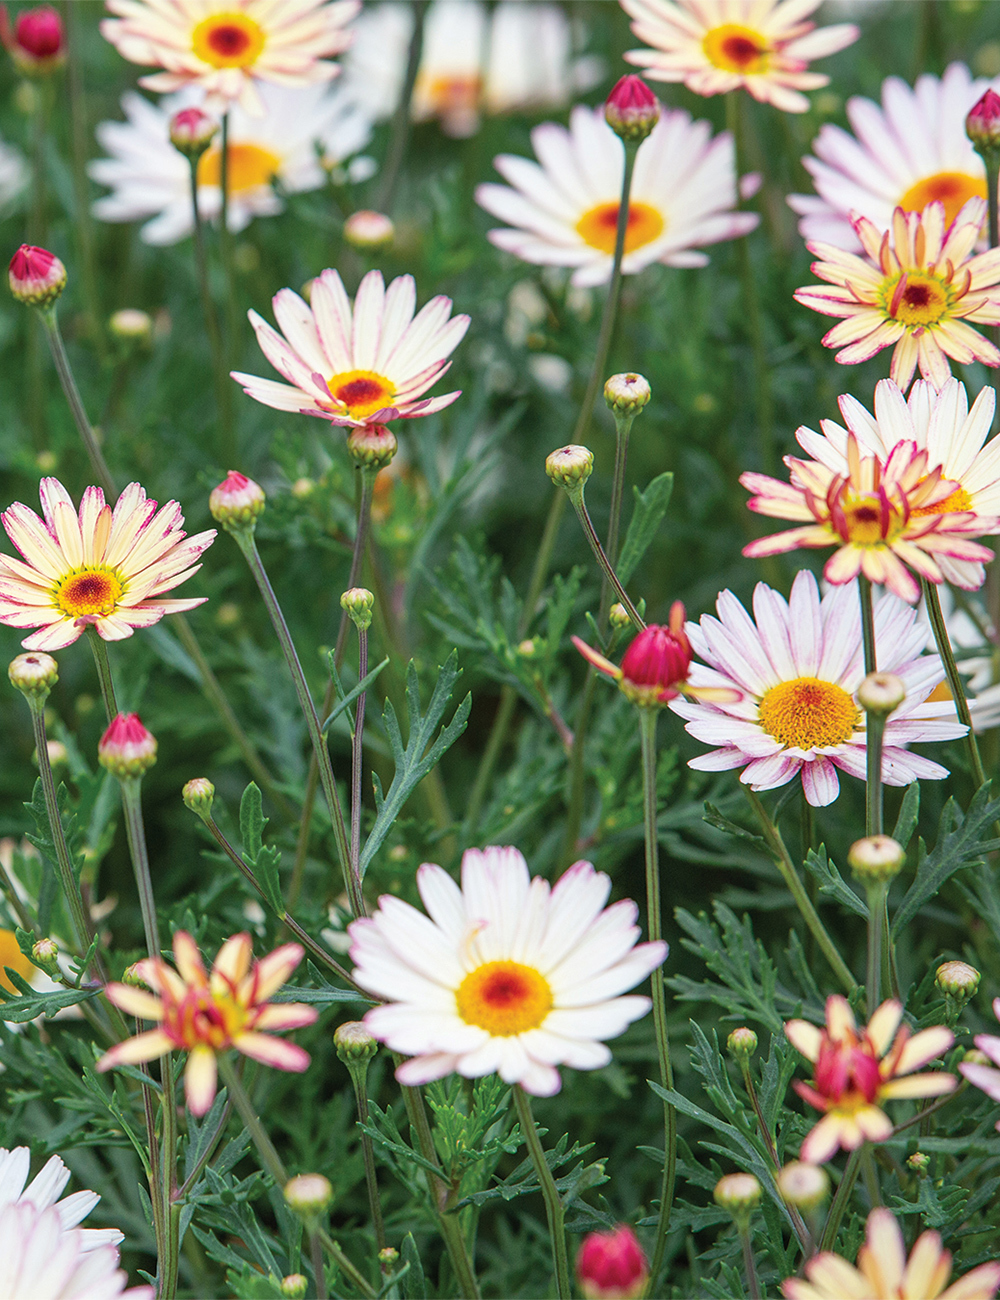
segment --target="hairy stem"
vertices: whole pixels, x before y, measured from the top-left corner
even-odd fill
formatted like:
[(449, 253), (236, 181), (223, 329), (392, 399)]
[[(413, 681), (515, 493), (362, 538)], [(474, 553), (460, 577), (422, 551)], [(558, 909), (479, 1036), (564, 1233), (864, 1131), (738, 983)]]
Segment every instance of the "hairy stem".
[(741, 1248), (748, 1289), (751, 1300), (760, 1300), (761, 1294), (759, 1280), (757, 1274), (751, 1234), (748, 1227), (741, 1227), (740, 1234)]
[(564, 1211), (552, 1173), (547, 1162), (528, 1096), (519, 1084), (515, 1084), (512, 1090), (521, 1126), (544, 1199), (551, 1242), (558, 1300), (570, 1300), (571, 1290), (564, 1219)]

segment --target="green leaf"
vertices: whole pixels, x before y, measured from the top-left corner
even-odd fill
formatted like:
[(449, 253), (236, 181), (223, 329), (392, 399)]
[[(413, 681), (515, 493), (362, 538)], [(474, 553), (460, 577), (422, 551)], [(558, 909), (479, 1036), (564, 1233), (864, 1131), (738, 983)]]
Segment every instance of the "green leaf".
[(401, 1244), (401, 1258), (404, 1264), (409, 1265), (409, 1271), (401, 1279), (401, 1288), (404, 1300), (427, 1300), (426, 1282), (418, 1250), (412, 1233), (407, 1233)]
[(746, 841), (769, 855), (770, 851), (764, 839), (759, 835), (748, 830), (727, 818), (712, 804), (706, 801), (705, 806), (704, 821), (715, 828), (729, 835)]
[(67, 990), (44, 994), (35, 992), (32, 988), (17, 972), (5, 967), (7, 977), (19, 991), (19, 995), (10, 993), (0, 987), (0, 996), (3, 1000), (0, 1006), (0, 1020), (16, 1023), (26, 1023), (41, 1015), (51, 1016), (61, 1009), (78, 1004), (96, 996), (97, 989)]
[(672, 494), (674, 475), (668, 471), (655, 477), (644, 492), (634, 486), (635, 505), (618, 561), (617, 572), (623, 585), (627, 583), (650, 546), (666, 512)]
[(917, 825), (920, 805), (920, 790), (919, 783), (914, 781), (906, 789), (891, 837), (906, 849)]
[(373, 669), (348, 693), (342, 696), (339, 702), (321, 725), (321, 731), (325, 733), (332, 724), (375, 680), (390, 661), (389, 655), (387, 656)]
[(853, 891), (840, 874), (835, 864), (828, 859), (824, 845), (817, 851), (809, 850), (803, 865), (819, 883), (819, 893), (834, 899), (849, 910), (867, 921), (868, 915), (868, 905)]
[(240, 806), (240, 830), (244, 856), (252, 862), (256, 860), (262, 848), (262, 833), (268, 819), (264, 818), (262, 811), (262, 798), (260, 790), (255, 783), (251, 782), (244, 791)]

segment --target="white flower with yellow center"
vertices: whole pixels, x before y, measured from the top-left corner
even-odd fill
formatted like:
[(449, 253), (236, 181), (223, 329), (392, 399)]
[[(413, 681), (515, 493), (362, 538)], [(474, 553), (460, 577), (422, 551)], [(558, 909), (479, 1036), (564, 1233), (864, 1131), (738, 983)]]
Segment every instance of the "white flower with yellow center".
[(399, 276), (386, 288), (380, 271), (370, 271), (362, 280), (352, 307), (337, 270), (327, 269), (312, 281), (308, 305), (292, 289), (283, 289), (271, 300), (281, 335), (252, 310), (248, 315), (263, 353), (289, 384), (234, 371), (232, 376), (250, 397), (272, 408), (317, 416), (349, 428), (432, 414), (452, 404), (460, 395), (460, 390), (432, 398), (421, 397), (451, 365), (447, 358), (462, 339), (471, 320), (467, 315), (450, 316), (453, 301), (445, 296), (434, 297), (415, 317), (416, 289), (412, 275)]
[[(574, 285), (597, 285), (610, 279), (624, 169), (624, 145), (604, 120), (604, 108), (574, 107), (568, 129), (553, 123), (541, 124), (531, 132), (538, 163), (513, 155), (498, 155), (494, 165), (512, 187), (483, 183), (475, 191), (478, 204), (510, 225), (489, 232), (489, 239), (498, 247), (534, 264), (574, 267)], [(737, 200), (733, 140), (727, 132), (712, 138), (710, 125), (681, 110), (664, 110), (657, 125), (639, 148), (633, 177), (622, 270), (633, 275), (655, 262), (681, 267), (704, 266), (709, 259), (695, 248), (743, 235), (757, 224), (757, 215), (732, 211)]]
[(214, 529), (190, 537), (182, 530), (183, 516), (176, 500), (159, 509), (137, 482), (126, 487), (112, 511), (99, 486), (85, 489), (78, 513), (66, 489), (55, 478), (43, 478), (39, 487), (44, 519), (21, 503), (13, 503), (0, 517), (0, 522), (23, 559), (0, 555), (0, 622), (18, 628), (40, 628), (21, 643), (26, 649), (52, 651), (73, 643), (91, 624), (105, 641), (129, 638), (135, 629), (153, 625), (165, 615), (195, 608), (208, 598), (167, 599), (162, 595), (196, 573), (201, 564), (194, 563), (216, 536)]
[(895, 207), (920, 213), (929, 202), (938, 201), (944, 205), (946, 224), (950, 224), (970, 197), (987, 198), (984, 164), (965, 133), (965, 116), (991, 84), (986, 79), (973, 79), (966, 65), (953, 62), (940, 78), (924, 72), (912, 88), (898, 77), (889, 77), (882, 85), (881, 106), (866, 98), (852, 96), (845, 108), (854, 136), (834, 124), (824, 124), (813, 144), (814, 155), (802, 160), (812, 177), (817, 195), (790, 195), (787, 202), (801, 217), (798, 228), (804, 239), (823, 241), (852, 252), (861, 248), (852, 223), (852, 213), (866, 217), (881, 233), (890, 228)]
[[(62, 1230), (76, 1229), (101, 1200), (100, 1195), (90, 1190), (76, 1192), (60, 1200), (60, 1196), (70, 1180), (70, 1171), (58, 1155), (53, 1155), (31, 1182), (27, 1182), (30, 1169), (30, 1151), (26, 1146), (12, 1149), (0, 1148), (0, 1211), (12, 1204), (29, 1203), (40, 1211), (55, 1207)], [(92, 1251), (104, 1246), (117, 1246), (123, 1239), (123, 1233), (116, 1229), (79, 1228), (82, 1251)]]
[(707, 96), (744, 88), (756, 99), (788, 112), (806, 112), (810, 103), (801, 92), (828, 85), (828, 76), (807, 71), (808, 62), (842, 50), (859, 38), (859, 29), (851, 23), (819, 28), (807, 17), (818, 8), (821, 0), (621, 0), (622, 7), (634, 20), (631, 31), (653, 48), (630, 51), (625, 60), (643, 68), (648, 79), (683, 83), (692, 91)]
[(257, 115), (264, 111), (257, 83), (266, 81), (293, 88), (331, 80), (341, 69), (328, 59), (343, 52), (350, 44), (351, 34), (345, 28), (361, 7), (358, 0), (205, 0), (106, 0), (108, 10), (118, 16), (101, 21), (101, 34), (130, 62), (163, 68), (160, 72), (140, 78), (140, 85), (157, 92), (171, 92), (196, 83), (206, 89), (210, 106), (223, 112), (237, 99), (246, 111)]
[(396, 897), (382, 896), (375, 916), (350, 924), (355, 981), (388, 1002), (368, 1012), (364, 1020), (371, 1033), (394, 1050), (411, 1057), (396, 1071), (399, 1082), (413, 1086), (456, 1072), (470, 1079), (493, 1073), (535, 1095), (552, 1095), (561, 1088), (557, 1065), (591, 1070), (608, 1064), (612, 1055), (602, 1040), (618, 1036), (652, 1005), (646, 996), (620, 996), (660, 966), (668, 951), (664, 942), (638, 944), (637, 906), (629, 899), (605, 908), (611, 887), (610, 878), (582, 860), (569, 868), (553, 887), (541, 877), (530, 878), (524, 857), (514, 848), (492, 847), (463, 854), (461, 890), (441, 867), (424, 863), (417, 872), (417, 885), (429, 917)]
[[(371, 134), (371, 119), (341, 93), (322, 85), (299, 88), (266, 85), (261, 87), (264, 116), (250, 116), (237, 105), (230, 113), (228, 225), (232, 231), (243, 230), (254, 217), (279, 214), (285, 206), (275, 187), (289, 194), (319, 189), (327, 180), (316, 149), (320, 149), (324, 165), (340, 163), (365, 145)], [(154, 104), (132, 91), (121, 97), (127, 122), (102, 122), (95, 131), (99, 142), (109, 155), (88, 164), (89, 176), (113, 191), (93, 204), (94, 216), (108, 222), (146, 221), (140, 233), (146, 244), (171, 245), (193, 231), (190, 164), (170, 143), (169, 123), (176, 111), (202, 103), (203, 93), (188, 89)], [(197, 164), (199, 211), (204, 219), (216, 220), (221, 212), (221, 138), (217, 135)]]
[[(859, 600), (855, 582), (832, 588), (821, 600), (814, 575), (800, 570), (788, 601), (762, 582), (754, 589), (754, 620), (730, 591), (722, 592), (717, 601), (718, 619), (707, 615), (686, 627), (693, 649), (708, 665), (692, 664), (689, 680), (694, 686), (734, 688), (742, 694), (736, 703), (710, 704), (678, 699), (668, 706), (686, 720), (687, 732), (715, 749), (688, 762), (690, 767), (708, 772), (743, 768), (739, 779), (756, 791), (776, 788), (801, 775), (806, 800), (813, 806), (828, 806), (839, 794), (838, 768), (864, 781), (866, 774), (865, 715), (854, 696), (865, 675)], [(875, 638), (878, 669), (903, 679), (907, 698), (885, 723), (882, 775), (886, 785), (906, 785), (917, 779), (941, 779), (949, 775), (945, 767), (905, 749), (912, 742), (950, 740), (966, 734), (950, 701), (928, 703), (928, 698), (945, 674), (938, 655), (923, 653), (926, 634), (915, 610), (890, 592), (875, 601)]]

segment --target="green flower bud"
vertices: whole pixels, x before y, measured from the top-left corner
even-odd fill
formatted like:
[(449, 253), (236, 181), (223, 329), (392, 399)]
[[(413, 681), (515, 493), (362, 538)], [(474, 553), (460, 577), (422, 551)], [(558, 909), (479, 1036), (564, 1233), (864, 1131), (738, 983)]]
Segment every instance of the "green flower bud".
[(29, 699), (43, 703), (58, 680), (58, 673), (56, 659), (46, 653), (37, 651), (18, 655), (9, 664), (8, 673), (11, 684)]
[(954, 960), (941, 964), (936, 970), (936, 983), (941, 992), (948, 996), (964, 1001), (974, 996), (979, 986), (981, 975), (974, 967), (962, 961)]
[(182, 799), (187, 808), (204, 820), (211, 816), (215, 792), (214, 784), (206, 778), (194, 778), (186, 783), (182, 789)]
[(866, 712), (887, 716), (897, 709), (904, 702), (906, 695), (905, 683), (896, 675), (886, 672), (874, 672), (868, 674), (863, 680), (856, 694), (858, 702)]
[(32, 947), (32, 959), (35, 964), (43, 969), (51, 976), (58, 976), (59, 970), (57, 958), (59, 949), (55, 940), (50, 937), (45, 937), (36, 941)]
[(905, 862), (905, 851), (899, 843), (887, 835), (875, 835), (858, 840), (851, 847), (848, 854), (848, 862), (856, 877), (866, 885), (886, 883), (897, 875)]
[(632, 371), (611, 376), (606, 382), (604, 388), (604, 398), (609, 409), (617, 416), (634, 416), (648, 404), (651, 396), (651, 390), (648, 381), (641, 375)]
[(212, 490), (209, 500), (209, 508), (214, 519), (229, 530), (253, 527), (257, 516), (263, 511), (265, 503), (265, 493), (257, 483), (236, 471), (230, 471), (225, 480)]
[(322, 1175), (313, 1173), (295, 1176), (287, 1182), (284, 1188), (284, 1198), (289, 1208), (306, 1220), (314, 1220), (327, 1209), (333, 1199), (333, 1190), (329, 1180)]
[(609, 622), (612, 627), (616, 629), (625, 629), (631, 625), (631, 618), (624, 605), (619, 602), (612, 605), (609, 614)]
[(382, 425), (374, 424), (350, 429), (347, 438), (347, 449), (350, 456), (359, 467), (377, 470), (383, 469), (391, 463), (398, 449), (397, 439), (390, 429)]
[(308, 1289), (308, 1280), (304, 1275), (296, 1273), (285, 1276), (280, 1283), (280, 1294), (288, 1300), (304, 1300)]
[(730, 1033), (727, 1040), (727, 1047), (730, 1053), (740, 1061), (745, 1064), (757, 1050), (758, 1042), (757, 1034), (751, 1029), (747, 1027), (739, 1027)]
[(359, 632), (368, 630), (372, 622), (372, 613), (375, 599), (372, 592), (362, 587), (353, 587), (342, 594), (340, 598), (341, 608), (347, 612), (357, 628)]
[(554, 484), (561, 486), (569, 491), (574, 491), (588, 481), (593, 470), (594, 462), (593, 453), (584, 446), (571, 444), (556, 450), (549, 454), (545, 463), (546, 472)]
[(366, 1065), (378, 1051), (379, 1043), (362, 1022), (343, 1022), (334, 1032), (334, 1044), (339, 1057), (348, 1067), (363, 1063)]

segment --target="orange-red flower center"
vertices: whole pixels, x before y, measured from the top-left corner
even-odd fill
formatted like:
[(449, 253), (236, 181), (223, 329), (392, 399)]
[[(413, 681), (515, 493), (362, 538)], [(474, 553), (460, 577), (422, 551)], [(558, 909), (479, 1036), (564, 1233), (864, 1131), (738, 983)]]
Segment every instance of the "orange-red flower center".
[(513, 1036), (535, 1028), (542, 1024), (553, 1005), (552, 991), (544, 977), (536, 969), (511, 961), (497, 961), (484, 964), (466, 976), (456, 992), (457, 1012), (465, 1022), (483, 1028), (493, 1036)]
[(930, 202), (939, 201), (944, 205), (946, 223), (950, 224), (967, 201), (974, 197), (987, 198), (986, 179), (961, 172), (940, 172), (922, 179), (909, 188), (899, 200), (899, 205), (906, 211), (922, 212)]
[[(594, 206), (584, 213), (576, 225), (577, 232), (588, 245), (610, 255), (614, 252), (619, 212), (619, 202), (609, 202)], [(647, 203), (634, 201), (629, 206), (624, 247), (626, 254), (644, 246), (660, 236), (666, 225), (665, 217), (660, 211)]]
[(954, 296), (951, 287), (936, 275), (913, 271), (908, 271), (887, 280), (880, 291), (881, 304), (888, 317), (904, 325), (917, 329), (937, 324), (950, 310)]
[(834, 746), (845, 743), (854, 731), (859, 714), (852, 696), (839, 685), (812, 677), (801, 677), (778, 684), (764, 693), (758, 708), (758, 721), (763, 728), (783, 745), (803, 749)]
[(327, 385), (332, 396), (344, 404), (350, 417), (361, 419), (391, 405), (394, 397), (394, 388), (384, 376), (368, 370), (354, 370), (333, 376)]
[(192, 34), (192, 49), (197, 56), (215, 68), (244, 67), (254, 64), (265, 46), (265, 34), (257, 22), (243, 13), (231, 11), (213, 14), (197, 25)]
[(124, 585), (116, 570), (102, 566), (93, 566), (76, 571), (61, 581), (55, 590), (55, 604), (65, 614), (74, 618), (89, 616), (103, 616), (112, 613), (124, 593)]
[(770, 47), (766, 37), (756, 30), (737, 24), (724, 24), (707, 32), (702, 41), (703, 51), (713, 65), (723, 70), (744, 75), (762, 73), (767, 70)]

